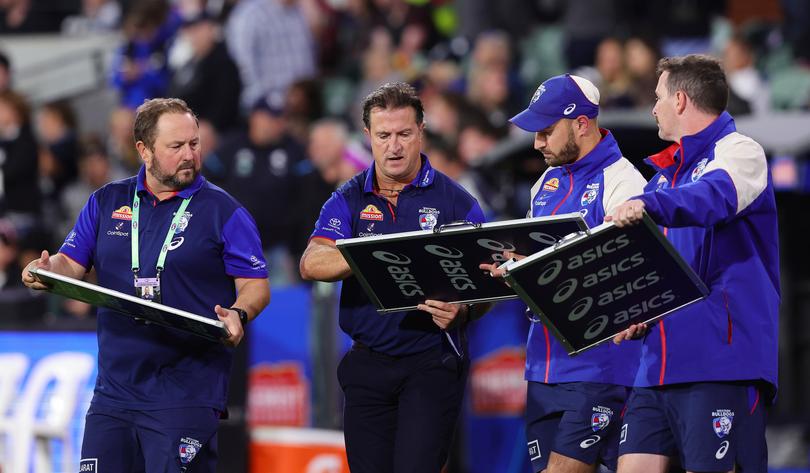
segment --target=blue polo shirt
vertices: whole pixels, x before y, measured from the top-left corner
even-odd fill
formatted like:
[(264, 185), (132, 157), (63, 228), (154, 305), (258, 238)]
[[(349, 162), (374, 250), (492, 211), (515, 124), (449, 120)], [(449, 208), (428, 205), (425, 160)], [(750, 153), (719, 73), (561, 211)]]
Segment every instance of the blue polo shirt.
[[(99, 285), (128, 294), (134, 294), (133, 275), (131, 268), (131, 207), (135, 191), (140, 197), (140, 277), (155, 277), (158, 254), (174, 215), (184, 198), (193, 195), (170, 245), (161, 279), (162, 304), (215, 319), (214, 305), (231, 306), (237, 297), (233, 278), (267, 278), (267, 271), (255, 223), (247, 211), (232, 197), (200, 176), (188, 188), (163, 201), (158, 201), (145, 185), (145, 170), (143, 166), (137, 176), (108, 184), (92, 194), (59, 251), (86, 268), (95, 267)], [(97, 325), (99, 349), (99, 366), (93, 404), (141, 410), (187, 407), (210, 407), (221, 410), (225, 408), (232, 350), (220, 343), (213, 342), (173, 329), (144, 324), (110, 309), (99, 308)]]
[[(421, 169), (415, 179), (401, 191), (395, 206), (374, 191), (375, 165), (357, 175), (338, 189), (324, 205), (312, 236), (334, 240), (347, 238), (379, 235), (426, 229), (460, 220), (466, 220), (479, 223), (484, 221), (483, 213), (477, 201), (464, 189), (449, 178), (433, 169), (426, 156), (422, 155)], [(395, 356), (415, 354), (441, 345), (443, 337), (429, 314), (421, 311), (397, 312), (383, 315), (379, 314), (355, 277), (351, 276), (342, 283), (339, 316), (341, 329), (355, 340), (376, 351)]]

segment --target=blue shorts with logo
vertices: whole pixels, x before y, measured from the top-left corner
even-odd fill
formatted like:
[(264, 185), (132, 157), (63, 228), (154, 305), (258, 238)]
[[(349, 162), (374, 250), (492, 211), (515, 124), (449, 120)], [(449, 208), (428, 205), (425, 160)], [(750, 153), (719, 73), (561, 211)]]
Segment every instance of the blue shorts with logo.
[(767, 471), (767, 451), (764, 434), (764, 413), (757, 388), (749, 382), (704, 382), (645, 388), (634, 388), (629, 398), (620, 436), (619, 451), (620, 455), (632, 453), (648, 453), (679, 458), (683, 468), (690, 471), (731, 471), (736, 464), (742, 465), (740, 471), (752, 472)]
[(217, 440), (216, 435), (219, 422), (219, 412), (211, 408), (190, 408), (147, 411), (127, 410), (92, 404), (87, 414), (79, 471), (92, 473), (105, 472), (132, 473), (214, 473), (217, 459)]
[(584, 382), (553, 384), (529, 382), (528, 387), (526, 415), (526, 431), (529, 454), (534, 472), (539, 472), (546, 469), (551, 451), (592, 465), (599, 461), (609, 468), (615, 471), (618, 454), (617, 448), (621, 414), (629, 391), (626, 387), (607, 384)]

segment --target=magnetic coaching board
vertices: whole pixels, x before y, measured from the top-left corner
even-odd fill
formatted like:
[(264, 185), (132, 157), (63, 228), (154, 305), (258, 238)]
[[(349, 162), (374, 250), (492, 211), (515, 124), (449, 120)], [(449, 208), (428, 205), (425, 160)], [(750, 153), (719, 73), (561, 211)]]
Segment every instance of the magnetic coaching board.
[(230, 335), (222, 322), (150, 301), (144, 300), (134, 296), (42, 269), (34, 269), (29, 272), (47, 285), (50, 292), (98, 306), (109, 308), (138, 319), (142, 319), (156, 324), (181, 330), (203, 338), (218, 342)]
[(708, 289), (672, 246), (653, 221), (645, 214), (641, 224), (620, 228), (609, 222), (558, 243), (537, 254), (507, 266), (506, 279), (521, 298), (567, 349), (570, 354), (578, 353), (607, 340), (633, 324), (653, 321), (707, 295)]
[(427, 299), (458, 303), (472, 303), (501, 300), (518, 297), (507, 285), (479, 269), (479, 263), (503, 262), (502, 251), (514, 251), (520, 254), (530, 255), (547, 247), (566, 235), (586, 229), (587, 225), (578, 212), (551, 217), (541, 217), (480, 224), (456, 223), (429, 230), (338, 240), (336, 244), (369, 298), (381, 313), (415, 309), (417, 305)]

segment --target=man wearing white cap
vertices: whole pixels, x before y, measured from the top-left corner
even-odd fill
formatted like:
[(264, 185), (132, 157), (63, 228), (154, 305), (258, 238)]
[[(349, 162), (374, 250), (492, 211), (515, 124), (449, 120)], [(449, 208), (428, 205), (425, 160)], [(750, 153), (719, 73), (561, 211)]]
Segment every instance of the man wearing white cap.
[[(614, 470), (616, 466), (621, 411), (637, 371), (639, 350), (605, 343), (572, 358), (543, 324), (533, 323), (530, 329), (527, 345), (526, 377), (528, 381), (526, 430), (529, 454), (534, 472), (594, 472), (600, 462)], [(550, 78), (538, 87), (527, 109), (509, 120), (522, 129), (535, 133), (534, 148), (541, 152), (549, 167), (532, 188), (529, 217), (580, 212), (590, 227), (598, 225), (621, 203), (641, 192), (646, 182), (636, 168), (623, 156), (611, 132), (598, 128), (599, 92), (591, 82), (581, 77), (566, 74)], [(493, 265), (481, 265), (497, 276), (503, 273)], [(520, 255), (505, 255), (521, 259)]]

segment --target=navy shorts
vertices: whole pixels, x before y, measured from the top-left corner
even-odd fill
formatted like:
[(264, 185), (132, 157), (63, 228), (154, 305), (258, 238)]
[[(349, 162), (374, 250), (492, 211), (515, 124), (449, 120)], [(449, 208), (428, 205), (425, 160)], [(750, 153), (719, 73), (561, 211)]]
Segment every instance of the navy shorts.
[(634, 388), (629, 398), (622, 428), (619, 447), (620, 455), (632, 453), (647, 453), (679, 458), (683, 468), (692, 471), (731, 471), (738, 462), (746, 472), (767, 471), (767, 452), (764, 435), (764, 414), (756, 387), (746, 382), (707, 382), (683, 384), (651, 388)]
[(344, 433), (349, 467), (352, 473), (439, 473), (447, 459), (457, 419), (461, 408), (469, 367), (468, 359), (460, 359), (447, 350), (436, 348), (414, 355), (395, 357), (373, 351), (356, 344), (341, 361), (337, 370), (338, 378), (345, 395), (344, 416)]
[(217, 459), (217, 443), (216, 434), (219, 422), (219, 412), (210, 408), (193, 408), (138, 411), (91, 405), (87, 415), (81, 457), (80, 472), (153, 473), (214, 473)]
[(617, 449), (621, 413), (630, 388), (608, 384), (583, 382), (573, 383), (549, 384), (529, 382), (528, 387), (526, 415), (526, 431), (529, 454), (534, 472), (540, 472), (546, 468), (551, 451), (580, 461), (587, 464), (595, 464), (599, 461), (609, 468), (615, 471), (618, 454)]

